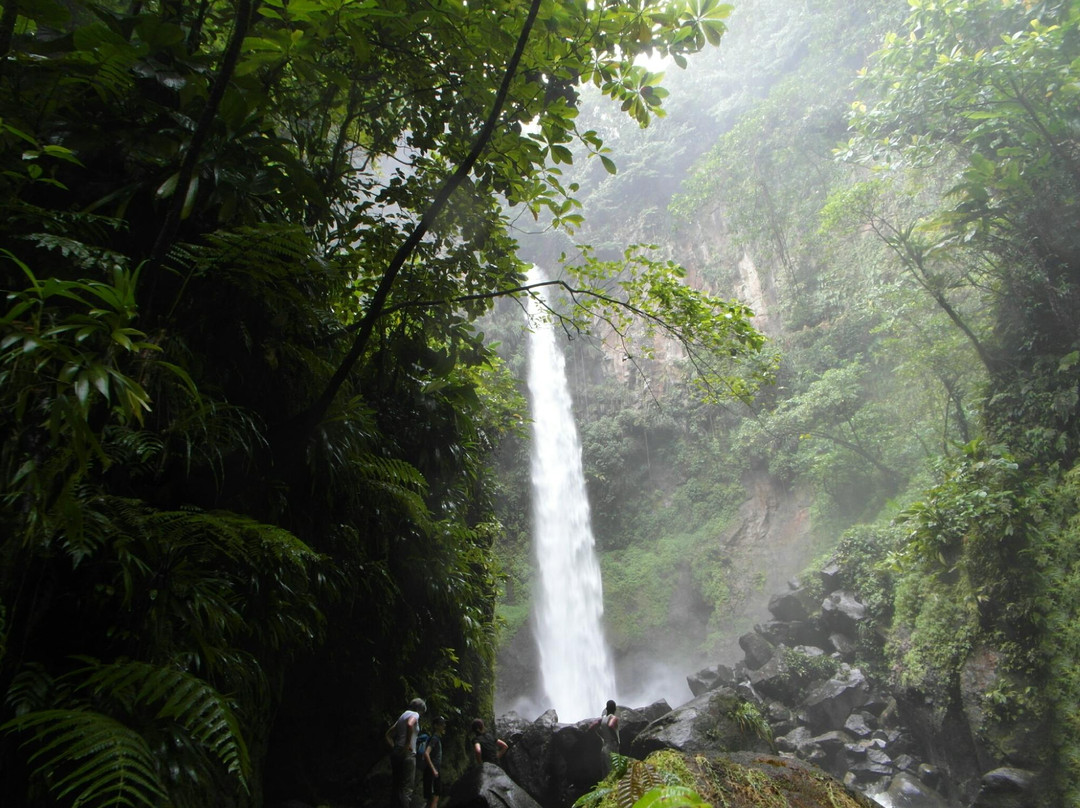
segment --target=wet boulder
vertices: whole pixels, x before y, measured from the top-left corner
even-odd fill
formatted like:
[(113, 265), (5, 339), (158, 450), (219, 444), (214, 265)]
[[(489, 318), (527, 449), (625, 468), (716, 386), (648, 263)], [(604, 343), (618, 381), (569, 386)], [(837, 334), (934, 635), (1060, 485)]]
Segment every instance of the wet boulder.
[(634, 738), (650, 724), (656, 718), (671, 711), (665, 699), (647, 707), (638, 709), (622, 707), (618, 707), (616, 714), (619, 721), (620, 753), (629, 754), (630, 747)]
[(635, 711), (646, 717), (649, 722), (653, 721), (670, 712), (671, 708), (666, 699), (661, 699), (645, 707), (639, 708)]
[(498, 718), (495, 723), (496, 735), (510, 743), (514, 743), (532, 724), (514, 711), (509, 711)]
[(751, 670), (756, 670), (765, 664), (773, 655), (775, 651), (775, 646), (759, 632), (753, 631), (740, 636), (738, 642), (744, 653), (746, 667)]
[(819, 572), (819, 578), (824, 586), (824, 591), (831, 592), (841, 587), (842, 578), (842, 569), (838, 563), (834, 561), (824, 566)]
[(687, 683), (693, 696), (698, 696), (722, 685), (732, 686), (737, 682), (733, 669), (726, 665), (718, 664), (700, 670), (693, 674), (687, 676)]
[(643, 759), (652, 752), (663, 749), (673, 749), (690, 754), (720, 753), (740, 750), (749, 751), (771, 751), (768, 724), (757, 707), (730, 688), (719, 688), (696, 698), (654, 721), (634, 739), (630, 749), (632, 757)]
[(768, 610), (778, 621), (791, 622), (804, 621), (809, 618), (814, 609), (814, 605), (809, 601), (809, 597), (805, 590), (800, 589), (774, 595), (768, 603)]
[(802, 707), (814, 731), (825, 731), (832, 728), (844, 726), (847, 719), (854, 710), (864, 705), (869, 697), (869, 686), (865, 676), (860, 669), (843, 665), (834, 677), (814, 688), (804, 700)]
[(850, 636), (856, 636), (858, 625), (866, 618), (866, 606), (852, 593), (845, 590), (837, 590), (828, 595), (821, 604), (822, 615), (826, 625), (832, 633), (838, 633)]
[(911, 774), (902, 770), (893, 777), (886, 792), (891, 805), (895, 808), (947, 808), (947, 803), (940, 794)]
[(814, 646), (824, 649), (828, 646), (828, 635), (819, 618), (814, 617), (806, 620), (796, 621), (781, 621), (777, 620), (755, 625), (754, 631), (762, 636), (773, 645), (800, 646), (798, 645)]
[(982, 778), (978, 792), (972, 804), (972, 808), (1035, 808), (1040, 804), (1036, 791), (1037, 781), (1035, 772), (1011, 767), (1002, 767), (986, 773)]
[(447, 803), (447, 808), (540, 808), (539, 804), (524, 788), (513, 781), (505, 771), (490, 762), (470, 768), (452, 785)]
[[(565, 780), (564, 767), (555, 755), (552, 743), (555, 733), (555, 725), (539, 719), (511, 736), (502, 736), (507, 740), (509, 747), (501, 762), (507, 774), (541, 804), (550, 805), (557, 803), (562, 780)], [(501, 718), (496, 726), (502, 727)]]

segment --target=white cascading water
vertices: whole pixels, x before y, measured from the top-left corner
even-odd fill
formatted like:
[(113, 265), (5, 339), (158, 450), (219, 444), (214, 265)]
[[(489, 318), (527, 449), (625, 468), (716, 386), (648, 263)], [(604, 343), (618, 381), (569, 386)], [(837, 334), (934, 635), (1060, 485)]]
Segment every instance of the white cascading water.
[[(555, 708), (560, 721), (572, 722), (600, 714), (607, 700), (616, 698), (614, 673), (602, 627), (603, 597), (600, 567), (596, 555), (581, 460), (581, 448), (572, 412), (563, 354), (556, 343), (554, 326), (542, 318), (543, 308), (537, 300), (529, 300), (529, 313), (532, 329), (529, 340), (529, 389), (533, 423), (532, 462), (534, 544), (539, 570), (540, 591), (537, 601), (536, 622), (542, 681), (549, 705)], [(535, 282), (543, 278), (534, 267), (529, 280)]]

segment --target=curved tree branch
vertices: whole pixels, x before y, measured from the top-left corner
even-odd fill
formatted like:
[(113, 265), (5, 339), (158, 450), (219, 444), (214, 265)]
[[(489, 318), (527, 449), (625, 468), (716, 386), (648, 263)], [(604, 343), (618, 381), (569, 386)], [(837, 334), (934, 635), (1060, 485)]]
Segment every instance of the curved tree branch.
[(356, 330), (352, 345), (325, 388), (307, 410), (291, 421), (290, 425), (306, 432), (321, 420), (368, 344), (376, 321), (384, 312), (387, 299), (399, 273), (435, 220), (440, 215), (454, 191), (463, 183), (489, 142), (503, 110), (512, 80), (522, 57), (542, 0), (531, 0), (528, 14), (488, 117), (480, 131), (470, 152), (439, 190), (417, 225), (397, 251), (383, 275)]

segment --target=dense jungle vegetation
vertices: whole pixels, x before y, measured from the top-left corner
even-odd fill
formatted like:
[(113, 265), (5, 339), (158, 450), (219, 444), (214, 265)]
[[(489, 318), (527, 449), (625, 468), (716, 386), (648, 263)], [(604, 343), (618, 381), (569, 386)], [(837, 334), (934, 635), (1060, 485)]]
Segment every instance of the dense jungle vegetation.
[[(500, 295), (521, 294), (525, 265), (516, 253), (515, 219), (571, 229), (581, 220), (574, 188), (559, 179), (576, 143), (605, 171), (617, 166), (599, 134), (576, 124), (579, 85), (593, 85), (641, 126), (657, 113), (665, 93), (634, 56), (685, 57), (720, 41), (728, 8), (712, 0), (660, 3), (265, 0), (150, 2), (7, 0), (0, 18), (0, 265), (6, 297), (0, 328), (0, 694), (0, 804), (257, 806), (286, 798), (358, 801), (363, 772), (383, 754), (382, 732), (415, 694), (459, 728), (491, 710), (496, 571), (489, 453), (521, 421), (519, 393), (474, 322)], [(712, 356), (753, 354), (762, 343), (744, 308), (685, 288), (676, 266), (647, 258), (612, 264), (584, 254), (563, 277), (581, 304), (562, 313), (569, 325), (636, 314)]]
[[(776, 382), (746, 404), (701, 405), (670, 368), (639, 358), (642, 373), (610, 371), (621, 363), (579, 340), (569, 350), (605, 587), (609, 638), (624, 659), (655, 652), (685, 660), (682, 671), (722, 658), (762, 604), (761, 572), (721, 549), (750, 476), (777, 480), (809, 504), (815, 563), (839, 558), (870, 607), (875, 629), (864, 638), (860, 664), (898, 691), (918, 694), (945, 709), (958, 703), (961, 677), (972, 659), (994, 658), (997, 675), (978, 706), (982, 739), (989, 747), (1051, 773), (1062, 805), (1077, 801), (1080, 778), (1077, 665), (1078, 450), (1080, 446), (1080, 241), (1078, 236), (1080, 13), (1075, 4), (963, 0), (789, 5), (758, 0), (737, 4), (722, 48), (671, 78), (667, 120), (639, 133), (596, 111), (634, 171), (596, 180), (582, 200), (591, 213), (581, 237), (601, 245), (632, 236), (658, 243), (704, 288), (729, 291), (756, 281), (759, 322), (780, 358)], [(511, 575), (505, 611), (512, 631), (527, 612), (529, 569), (526, 543), (512, 529), (502, 547)], [(691, 602), (697, 622), (675, 610)]]
[[(860, 651), (876, 676), (944, 701), (954, 697), (964, 660), (987, 647), (1004, 661), (981, 728), (1003, 746), (1029, 742), (1066, 804), (1080, 800), (1080, 516), (1080, 250), (1079, 11), (1072, 2), (934, 0), (816, 3), (588, 1), (218, 0), (151, 2), (5, 0), (0, 17), (0, 269), (6, 296), (0, 327), (0, 804), (262, 805), (279, 798), (352, 801), (387, 723), (417, 693), (457, 725), (490, 711), (499, 593), (515, 628), (526, 612), (529, 581), (515, 303), (497, 300), (521, 292), (526, 262), (562, 263), (575, 377), (613, 640), (621, 651), (645, 648), (668, 627), (670, 593), (689, 583), (703, 622), (683, 652), (689, 669), (736, 634), (758, 582), (716, 545), (744, 497), (745, 476), (759, 473), (808, 497), (817, 552), (847, 562), (878, 628)], [(609, 355), (589, 349), (614, 329), (633, 337), (626, 373), (607, 373)], [(761, 279), (764, 345), (733, 292), (750, 275)], [(698, 353), (692, 364), (655, 337), (657, 327)], [(663, 83), (634, 57), (667, 57)]]

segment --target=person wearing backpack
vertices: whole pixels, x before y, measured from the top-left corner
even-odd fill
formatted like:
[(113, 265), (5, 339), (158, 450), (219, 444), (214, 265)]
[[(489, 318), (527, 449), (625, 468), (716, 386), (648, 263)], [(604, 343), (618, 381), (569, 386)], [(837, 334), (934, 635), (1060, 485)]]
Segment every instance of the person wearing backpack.
[(442, 784), (440, 771), (442, 764), (442, 736), (444, 732), (446, 723), (444, 717), (438, 716), (432, 722), (433, 729), (431, 734), (423, 745), (421, 756), (423, 791), (424, 798), (427, 802), (427, 808), (437, 808), (438, 802), (442, 792)]
[(410, 808), (410, 802), (414, 784), (417, 765), (416, 754), (417, 739), (420, 732), (420, 717), (426, 710), (426, 704), (423, 699), (415, 698), (410, 702), (409, 706), (386, 732), (385, 739), (391, 749), (391, 783), (390, 808)]

